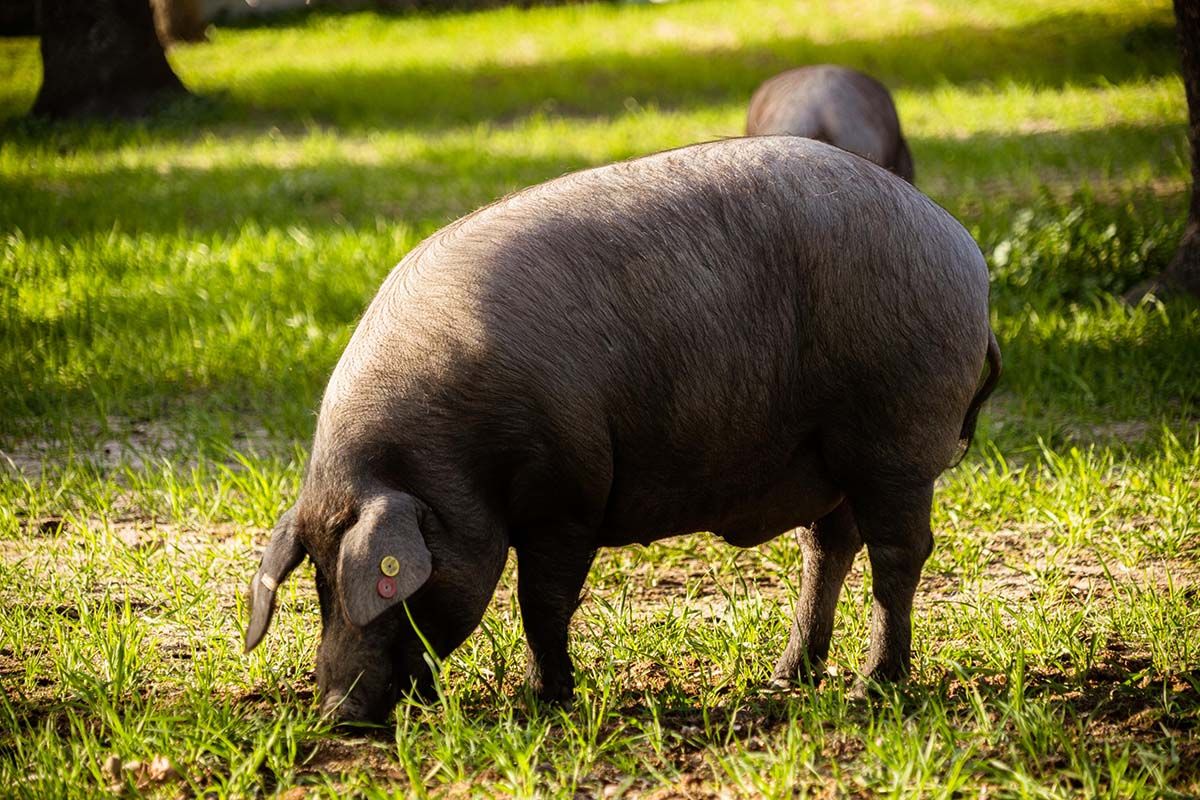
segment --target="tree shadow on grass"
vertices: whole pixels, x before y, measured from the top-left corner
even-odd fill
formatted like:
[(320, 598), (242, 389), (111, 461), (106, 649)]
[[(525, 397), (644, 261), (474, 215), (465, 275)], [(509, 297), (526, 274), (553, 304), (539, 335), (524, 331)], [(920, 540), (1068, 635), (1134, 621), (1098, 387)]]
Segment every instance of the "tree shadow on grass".
[(56, 240), (119, 231), (135, 234), (177, 235), (184, 240), (204, 240), (251, 226), (262, 231), (300, 226), (317, 233), (374, 226), (378, 219), (427, 232), (504, 194), (592, 164), (585, 158), (574, 155), (535, 157), (509, 155), (499, 158), (471, 146), (438, 144), (416, 155), (359, 163), (334, 157), (297, 167), (258, 163), (214, 166), (116, 167), (72, 175), (68, 180), (47, 179), (34, 175), (7, 179), (0, 203), (0, 230), (21, 230), (26, 237)]
[[(260, 230), (302, 228), (316, 234), (395, 223), (424, 233), (508, 193), (573, 171), (600, 165), (593, 157), (567, 149), (541, 156), (494, 155), (468, 143), (435, 142), (414, 153), (397, 156), (374, 154), (367, 164), (335, 155), (294, 166), (258, 163), (208, 166), (117, 166), (72, 174), (68, 179), (29, 174), (7, 179), (0, 197), (0, 232), (20, 230), (26, 238), (64, 240), (113, 232), (177, 236), (183, 240), (204, 241), (252, 226)], [(986, 205), (1030, 203), (1046, 168), (1069, 177), (1093, 165), (1117, 173), (1186, 146), (1182, 125), (1122, 125), (1065, 132), (982, 134), (965, 138), (912, 138), (920, 187), (932, 188), (935, 199), (982, 203), (961, 193), (988, 185)], [(1025, 184), (1013, 180), (1015, 175), (1028, 177)], [(989, 224), (1008, 224), (995, 218)]]
[[(962, 85), (1019, 83), (1049, 87), (1123, 82), (1177, 74), (1171, 15), (1157, 12), (1138, 21), (1101, 14), (1071, 13), (1005, 29), (958, 25), (934, 31), (828, 43), (805, 37), (782, 38), (745, 46), (694, 48), (672, 43), (646, 53), (605, 53), (524, 64), (488, 62), (466, 66), (342, 62), (332, 53), (329, 67), (308, 68), (281, 61), (274, 66), (242, 73), (236, 91), (187, 106), (173, 121), (171, 112), (148, 124), (154, 138), (189, 138), (204, 128), (226, 124), (265, 126), (316, 121), (349, 130), (393, 127), (426, 130), (486, 122), (501, 123), (539, 112), (607, 119), (627, 113), (628, 102), (679, 110), (747, 103), (754, 88), (769, 75), (800, 64), (833, 62), (874, 73), (893, 88), (922, 89), (944, 84)], [(37, 141), (51, 132), (71, 138), (72, 127), (12, 122), (0, 127), (0, 135)]]

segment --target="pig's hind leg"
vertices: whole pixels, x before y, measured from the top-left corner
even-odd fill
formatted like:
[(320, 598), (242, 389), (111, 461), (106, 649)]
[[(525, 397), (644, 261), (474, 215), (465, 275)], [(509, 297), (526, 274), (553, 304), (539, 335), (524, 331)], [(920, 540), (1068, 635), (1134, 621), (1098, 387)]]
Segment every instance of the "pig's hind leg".
[(871, 564), (873, 592), (869, 654), (863, 674), (870, 680), (887, 681), (903, 678), (909, 672), (911, 643), (911, 614), (914, 596), (923, 566), (932, 549), (933, 542), (930, 524), (933, 484), (929, 483), (906, 488), (892, 483), (881, 491), (852, 495), (855, 518)]
[(847, 416), (839, 429), (829, 433), (822, 449), (834, 480), (845, 492), (870, 562), (873, 594), (868, 655), (862, 673), (868, 681), (885, 682), (901, 679), (909, 673), (911, 664), (912, 606), (922, 569), (934, 546), (930, 522), (934, 481), (957, 454), (965, 400), (942, 403), (941, 395), (899, 396), (874, 400), (868, 394), (862, 408), (877, 410)]
[(782, 689), (797, 680), (821, 680), (832, 637), (836, 606), (844, 581), (862, 544), (853, 513), (847, 501), (843, 501), (837, 508), (817, 521), (811, 529), (799, 531), (803, 560), (802, 584), (788, 643), (773, 672), (772, 683)]

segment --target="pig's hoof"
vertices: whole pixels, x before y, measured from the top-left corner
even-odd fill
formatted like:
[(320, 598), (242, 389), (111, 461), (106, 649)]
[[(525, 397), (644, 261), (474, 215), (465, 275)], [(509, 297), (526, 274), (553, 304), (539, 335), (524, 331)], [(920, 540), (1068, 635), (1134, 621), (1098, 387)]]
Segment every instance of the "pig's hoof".
[(852, 685), (846, 695), (846, 699), (851, 702), (860, 703), (867, 701), (878, 695), (878, 689), (873, 687), (873, 683), (859, 677)]
[(527, 688), (531, 695), (540, 703), (551, 705), (568, 705), (573, 701), (574, 693), (574, 679), (562, 680), (547, 679), (539, 680), (529, 679), (527, 683)]
[(794, 682), (786, 677), (773, 677), (768, 684), (768, 690), (782, 692), (789, 691), (793, 686)]
[(878, 676), (873, 674), (857, 678), (846, 695), (847, 699), (853, 702), (860, 702), (880, 700), (885, 698), (894, 692), (900, 685), (903, 678), (898, 679), (885, 676)]
[(574, 690), (573, 685), (568, 684), (549, 687), (543, 687), (537, 694), (539, 701), (546, 704), (564, 706), (572, 703), (574, 696)]
[(810, 687), (819, 685), (824, 675), (824, 668), (822, 664), (810, 666), (800, 665), (794, 668), (777, 666), (772, 676), (770, 685), (775, 689), (784, 690), (801, 686), (806, 686)]

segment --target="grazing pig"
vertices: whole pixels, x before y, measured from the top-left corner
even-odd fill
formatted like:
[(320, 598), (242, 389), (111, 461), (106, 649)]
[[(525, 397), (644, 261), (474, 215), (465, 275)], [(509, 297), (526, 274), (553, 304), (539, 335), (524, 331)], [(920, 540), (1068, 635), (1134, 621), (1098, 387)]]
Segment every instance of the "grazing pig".
[[(528, 682), (540, 698), (570, 699), (574, 682), (567, 628), (597, 549), (706, 530), (746, 548), (803, 525), (804, 580), (790, 641), (774, 671), (779, 681), (799, 678), (827, 656), (839, 589), (857, 551), (866, 544), (875, 579), (868, 675), (896, 679), (909, 668), (911, 604), (923, 563), (931, 550), (930, 512), (934, 480), (955, 459), (999, 373), (999, 353), (988, 323), (988, 275), (978, 247), (956, 220), (910, 186), (865, 160), (815, 141), (784, 136), (735, 139), (703, 144), (564, 176), (503, 199), (442, 229), (413, 250), (388, 277), (351, 338), (326, 388), (300, 499), (277, 523), (252, 584), (247, 649), (257, 646), (270, 622), (276, 588), (306, 555), (314, 562), (323, 626), (316, 671), (324, 709), (341, 720), (383, 719), (403, 692), (432, 686), (421, 638), (442, 658), (471, 634), (486, 609), (511, 547), (518, 559), (518, 597), (528, 643)], [(990, 375), (976, 390), (986, 359)]]
[(758, 88), (751, 99), (747, 120), (747, 135), (786, 134), (819, 140), (864, 157), (888, 169), (911, 183), (915, 175), (910, 152), (901, 131), (895, 106), (887, 89), (877, 80), (857, 71), (833, 65), (817, 65), (790, 70), (770, 78)]

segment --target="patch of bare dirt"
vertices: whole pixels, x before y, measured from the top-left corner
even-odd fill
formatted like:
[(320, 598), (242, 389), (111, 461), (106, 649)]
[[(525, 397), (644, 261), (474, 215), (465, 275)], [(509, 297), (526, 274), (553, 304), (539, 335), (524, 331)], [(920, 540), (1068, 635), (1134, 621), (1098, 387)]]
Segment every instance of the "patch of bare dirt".
[[(97, 424), (84, 425), (72, 431), (70, 440), (26, 438), (0, 448), (0, 475), (7, 471), (31, 480), (38, 478), (49, 469), (70, 459), (95, 465), (107, 470), (123, 467), (142, 469), (156, 459), (169, 458), (178, 465), (190, 466), (195, 463), (191, 443), (179, 430), (161, 421), (109, 416), (103, 425)], [(282, 441), (260, 427), (249, 427), (232, 435), (232, 447), (237, 451), (264, 453), (277, 449)]]
[(71, 573), (83, 561), (95, 557), (86, 547), (84, 541), (71, 535), (80, 530), (100, 532), (98, 541), (111, 547), (140, 551), (164, 549), (171, 553), (187, 554), (241, 547), (238, 539), (248, 531), (256, 539), (262, 538), (264, 530), (226, 523), (198, 526), (158, 522), (146, 519), (127, 518), (114, 521), (90, 520), (69, 525), (60, 518), (50, 517), (30, 521), (26, 527), (29, 532), (37, 531), (39, 535), (19, 540), (0, 540), (0, 562), (47, 565), (50, 570), (40, 569), (38, 574)]
[[(1167, 589), (1173, 587), (1177, 590), (1200, 585), (1200, 563), (1183, 559), (1146, 559), (1134, 565), (1104, 560), (1094, 548), (1080, 546), (1066, 550), (1052, 542), (1044, 529), (1035, 525), (1019, 525), (979, 534), (985, 543), (982, 555), (984, 561), (978, 578), (966, 583), (953, 573), (933, 573), (926, 569), (920, 591), (926, 602), (968, 600), (970, 596), (1000, 597), (1014, 601), (1023, 601), (1042, 593), (1046, 585), (1066, 586), (1072, 595), (1090, 602), (1110, 601), (1123, 587)], [(1140, 524), (1136, 519), (1124, 523), (1130, 525)]]
[(395, 781), (405, 780), (405, 775), (388, 752), (387, 742), (372, 737), (322, 741), (312, 751), (304, 761), (304, 771), (316, 773), (341, 773), (365, 767), (382, 778)]
[[(927, 608), (937, 603), (969, 602), (981, 596), (1025, 602), (1043, 593), (1047, 586), (1066, 587), (1072, 596), (1092, 603), (1113, 601), (1124, 587), (1142, 589), (1153, 588), (1200, 592), (1200, 562), (1182, 559), (1148, 559), (1132, 565), (1104, 561), (1094, 549), (1082, 546), (1065, 550), (1051, 541), (1045, 529), (1034, 525), (1021, 525), (977, 534), (984, 543), (980, 564), (967, 576), (952, 570), (938, 572), (927, 565), (918, 591), (917, 608)], [(601, 554), (597, 571), (610, 573), (588, 591), (611, 601), (616, 591), (625, 592), (636, 616), (651, 616), (669, 608), (710, 618), (728, 614), (731, 602), (747, 595), (783, 602), (788, 600), (787, 584), (799, 582), (799, 576), (782, 573), (761, 550), (738, 554), (739, 574), (714, 574), (714, 564), (701, 549), (683, 557), (676, 554), (665, 560), (644, 559), (629, 569), (620, 564), (621, 552)], [(868, 565), (865, 553), (860, 553), (847, 580), (849, 586), (861, 581)], [(1125, 524), (1146, 526), (1151, 520), (1129, 520)], [(610, 580), (613, 574), (619, 576), (619, 587)]]
[[(1082, 422), (1073, 417), (1055, 414), (1039, 408), (1038, 417), (1042, 422), (1057, 429), (1065, 439), (1078, 446), (1095, 445), (1101, 446), (1124, 445), (1138, 445), (1150, 437), (1157, 437), (1162, 427), (1162, 422), (1135, 419), (1098, 422)], [(989, 418), (993, 427), (1000, 430), (1008, 426), (1027, 424), (1030, 413), (1019, 406), (1012, 397), (1001, 391), (988, 400), (982, 415)], [(1200, 425), (1200, 418), (1186, 417), (1171, 422), (1170, 429), (1182, 439), (1190, 439)], [(1022, 461), (1018, 458), (1009, 461), (1013, 465), (1019, 465)]]
[(44, 464), (49, 456), (38, 451), (35, 445), (28, 445), (20, 450), (13, 448), (0, 448), (0, 471), (6, 470), (25, 477), (31, 480), (38, 478), (42, 474)]

